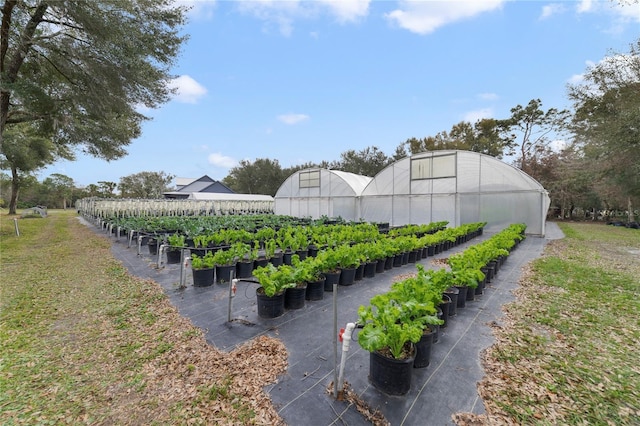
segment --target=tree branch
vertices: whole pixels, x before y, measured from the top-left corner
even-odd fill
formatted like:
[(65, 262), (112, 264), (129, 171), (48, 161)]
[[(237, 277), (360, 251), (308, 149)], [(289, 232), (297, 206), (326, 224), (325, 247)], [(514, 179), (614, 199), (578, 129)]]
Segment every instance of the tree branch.
[(7, 80), (10, 82), (14, 82), (17, 77), (18, 72), (23, 63), (26, 56), (33, 42), (33, 37), (37, 27), (42, 21), (44, 14), (49, 6), (44, 0), (36, 8), (34, 12), (21, 35), (17, 48), (6, 70)]

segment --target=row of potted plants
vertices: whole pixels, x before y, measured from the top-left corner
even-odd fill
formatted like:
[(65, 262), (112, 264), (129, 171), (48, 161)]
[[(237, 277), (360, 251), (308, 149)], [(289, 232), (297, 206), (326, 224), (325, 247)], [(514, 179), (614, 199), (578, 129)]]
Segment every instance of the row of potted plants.
[(416, 275), (393, 284), (389, 292), (373, 296), (368, 306), (360, 306), (358, 313), (358, 324), (363, 328), (358, 337), (358, 341), (362, 348), (370, 352), (370, 372), (369, 379), (375, 387), (390, 395), (403, 395), (409, 391), (411, 384), (412, 368), (428, 366), (430, 356), (430, 346), (433, 341), (437, 326), (445, 323), (448, 313), (442, 311), (452, 303), (447, 296), (447, 292), (457, 287), (476, 288), (486, 278), (481, 269), (489, 262), (506, 255), (524, 236), (525, 224), (514, 224), (488, 239), (448, 258), (449, 267), (432, 270), (427, 270), (418, 263)]
[[(306, 300), (322, 300), (324, 291), (333, 291), (333, 284), (350, 285), (358, 278), (358, 269), (361, 277), (374, 276), (376, 272), (381, 272), (394, 266), (387, 261), (396, 257), (404, 250), (420, 250), (420, 258), (427, 257), (426, 246), (426, 240), (415, 237), (409, 237), (387, 238), (370, 243), (344, 244), (332, 248), (328, 247), (320, 251), (314, 256), (309, 256), (303, 259), (297, 254), (293, 254), (291, 264), (285, 263), (277, 267), (272, 264), (258, 267), (252, 272), (260, 286), (257, 291), (258, 301), (258, 311), (261, 316), (280, 315), (284, 312), (283, 308), (268, 310), (261, 309), (261, 301), (273, 306), (277, 303), (270, 299), (284, 299), (284, 302), (278, 302), (279, 306), (292, 305), (286, 301), (293, 289), (304, 289)], [(303, 301), (299, 305), (293, 306), (292, 310), (303, 306)], [(468, 230), (474, 227), (462, 227)], [(298, 300), (303, 300), (299, 295)]]

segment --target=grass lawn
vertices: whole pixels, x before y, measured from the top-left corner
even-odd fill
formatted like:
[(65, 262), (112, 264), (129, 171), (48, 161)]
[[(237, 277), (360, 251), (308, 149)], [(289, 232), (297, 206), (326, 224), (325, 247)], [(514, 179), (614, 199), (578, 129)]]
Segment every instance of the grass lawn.
[[(286, 348), (276, 339), (261, 337), (228, 354), (207, 345), (200, 331), (176, 312), (157, 283), (132, 277), (110, 254), (109, 242), (80, 223), (73, 212), (52, 211), (47, 219), (19, 219), (21, 237), (15, 237), (13, 216), (0, 215), (0, 424), (282, 424), (263, 388), (286, 370)], [(568, 238), (551, 242), (543, 255), (526, 270), (515, 302), (507, 306), (504, 321), (495, 328), (498, 343), (484, 353), (486, 376), (478, 387), (487, 409), (487, 416), (457, 415), (459, 424), (585, 424), (640, 425), (640, 231), (593, 224), (569, 223), (560, 225)]]
[(640, 234), (639, 230), (587, 223), (560, 223), (567, 238), (551, 242), (540, 259), (536, 260), (524, 274), (517, 295), (517, 301), (507, 306), (504, 324), (494, 328), (498, 343), (486, 352), (484, 361), (487, 374), (479, 385), (479, 390), (487, 408), (488, 416), (460, 416), (459, 424), (470, 424), (613, 425), (640, 425), (640, 315)]
[(96, 235), (78, 221), (74, 211), (52, 211), (47, 219), (19, 219), (20, 238), (15, 236), (13, 217), (3, 214), (0, 220), (0, 342), (0, 423), (4, 425), (23, 424), (239, 424), (282, 424), (263, 388), (283, 372), (287, 361), (285, 347), (277, 340), (261, 337), (230, 353), (223, 353), (207, 345), (200, 331), (176, 312), (157, 283), (132, 277), (110, 254), (109, 241)]

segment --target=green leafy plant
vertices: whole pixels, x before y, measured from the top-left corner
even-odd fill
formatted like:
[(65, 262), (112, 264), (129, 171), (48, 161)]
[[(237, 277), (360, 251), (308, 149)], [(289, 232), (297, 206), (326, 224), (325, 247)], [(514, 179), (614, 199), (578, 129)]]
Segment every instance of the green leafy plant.
[(181, 248), (186, 247), (185, 238), (185, 236), (180, 234), (173, 234), (167, 236), (167, 241), (170, 247), (173, 248)]
[(373, 306), (362, 306), (358, 309), (359, 323), (364, 325), (362, 330), (358, 335), (358, 342), (363, 349), (372, 352), (388, 349), (394, 359), (402, 359), (405, 345), (409, 342), (417, 343), (422, 336), (424, 327), (421, 322), (409, 320), (406, 311), (399, 305), (393, 301), (376, 301), (374, 296), (371, 301)]
[(272, 239), (264, 241), (264, 246), (265, 256), (268, 260), (274, 257), (277, 247), (277, 245), (276, 240)]
[(292, 288), (296, 286), (293, 276), (293, 267), (289, 265), (282, 265), (277, 268), (271, 264), (254, 269), (253, 274), (258, 281), (266, 296), (272, 297), (288, 288)]
[(225, 250), (221, 249), (216, 251), (213, 255), (213, 260), (215, 265), (222, 266), (230, 266), (236, 263), (237, 259), (236, 252), (230, 248)]
[(191, 264), (192, 268), (197, 270), (200, 269), (206, 269), (213, 268), (215, 264), (214, 257), (213, 253), (211, 251), (207, 251), (207, 253), (203, 256), (199, 256), (196, 254), (191, 254)]
[(341, 268), (354, 268), (360, 266), (360, 258), (357, 250), (355, 246), (351, 246), (348, 244), (343, 244), (335, 248), (334, 251), (338, 261), (338, 266)]

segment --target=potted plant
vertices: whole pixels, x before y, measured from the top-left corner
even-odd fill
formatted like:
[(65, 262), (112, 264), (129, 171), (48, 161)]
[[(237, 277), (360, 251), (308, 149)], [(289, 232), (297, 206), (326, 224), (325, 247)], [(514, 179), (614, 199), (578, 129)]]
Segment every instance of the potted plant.
[(323, 273), (323, 262), (316, 257), (308, 257), (303, 261), (301, 262), (300, 267), (306, 269), (305, 273), (307, 281), (307, 286), (305, 296), (306, 300), (322, 300), (324, 296), (325, 275)]
[(329, 248), (320, 252), (319, 252), (316, 258), (319, 263), (318, 268), (325, 275), (324, 291), (333, 291), (333, 284), (338, 284), (342, 272), (339, 266), (340, 262), (340, 258), (335, 249)]
[(265, 318), (274, 318), (280, 316), (284, 313), (284, 292), (286, 288), (296, 286), (292, 279), (293, 269), (290, 265), (282, 265), (277, 268), (271, 264), (264, 267), (259, 267), (254, 270), (254, 276), (260, 285), (256, 290), (258, 313), (259, 316)]
[(252, 272), (254, 268), (254, 254), (257, 258), (257, 250), (254, 252), (250, 244), (242, 242), (237, 242), (232, 245), (231, 250), (235, 252), (237, 261), (236, 264), (236, 278), (247, 278), (252, 276)]
[(193, 242), (194, 246), (191, 250), (191, 255), (195, 254), (199, 256), (205, 256), (208, 250), (206, 250), (209, 241), (209, 237), (205, 234), (200, 234), (193, 237)]
[(276, 240), (273, 239), (264, 241), (264, 247), (265, 257), (268, 261), (270, 263), (277, 267), (283, 263), (283, 259), (282, 252), (277, 252), (278, 244)]
[(180, 263), (181, 259), (181, 252), (186, 246), (185, 240), (185, 236), (178, 233), (167, 236), (167, 240), (169, 247), (167, 251), (167, 263), (172, 264)]
[(334, 252), (338, 259), (338, 266), (341, 271), (339, 282), (340, 285), (352, 285), (355, 279), (356, 268), (360, 265), (360, 258), (356, 246), (352, 246), (348, 244), (343, 244), (334, 249)]
[(381, 391), (391, 395), (404, 395), (410, 390), (413, 365), (416, 353), (415, 344), (421, 339), (424, 326), (418, 321), (411, 321), (405, 309), (394, 301), (377, 295), (371, 299), (371, 306), (362, 306), (358, 309), (359, 323), (363, 328), (358, 336), (358, 341), (361, 347), (370, 352), (370, 368), (369, 381)]
[(228, 249), (224, 249), (218, 250), (213, 254), (213, 259), (215, 267), (216, 282), (220, 283), (224, 283), (230, 281), (231, 271), (235, 270), (237, 259), (237, 252), (230, 247)]
[(292, 286), (285, 289), (285, 309), (299, 309), (303, 307), (306, 297), (306, 293), (308, 282), (313, 278), (312, 273), (312, 269), (308, 266), (311, 264), (299, 259), (301, 258), (296, 253), (292, 257), (291, 274)]
[(196, 254), (191, 254), (191, 263), (194, 287), (203, 287), (212, 285), (214, 281), (214, 264), (213, 253), (209, 251), (203, 256), (199, 256)]

